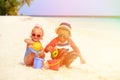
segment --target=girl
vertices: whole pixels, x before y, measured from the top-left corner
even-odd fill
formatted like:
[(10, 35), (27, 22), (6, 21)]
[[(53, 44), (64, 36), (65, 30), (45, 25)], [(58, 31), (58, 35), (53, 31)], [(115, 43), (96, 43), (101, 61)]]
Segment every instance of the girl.
[[(36, 25), (32, 30), (30, 38), (27, 38), (24, 40), (27, 44), (26, 50), (24, 58), (24, 62), (26, 65), (27, 66), (33, 66), (34, 58), (35, 56), (36, 58), (36, 56), (40, 58), (44, 58), (45, 56), (44, 51), (43, 53), (43, 48), (41, 44), (40, 40), (42, 40), (43, 36), (44, 33), (42, 28)], [(40, 49), (35, 50), (33, 46), (35, 42), (36, 43), (37, 42), (38, 44), (40, 45), (38, 45)]]
[[(58, 51), (58, 55), (54, 57), (54, 55), (53, 57), (51, 53), (51, 58), (54, 59), (60, 59), (60, 66), (65, 65), (68, 69), (70, 66), (70, 65), (74, 60), (75, 59), (76, 59), (79, 55), (81, 63), (84, 63), (82, 64), (86, 63), (80, 52), (78, 47), (76, 45), (72, 40), (70, 37), (71, 37), (71, 30), (70, 32), (71, 28), (71, 25), (69, 23), (63, 22), (62, 22), (56, 30), (56, 34), (59, 35), (55, 38), (46, 46), (44, 51), (47, 52), (51, 52), (52, 53), (57, 47)], [(70, 49), (70, 48), (72, 48), (71, 52)]]

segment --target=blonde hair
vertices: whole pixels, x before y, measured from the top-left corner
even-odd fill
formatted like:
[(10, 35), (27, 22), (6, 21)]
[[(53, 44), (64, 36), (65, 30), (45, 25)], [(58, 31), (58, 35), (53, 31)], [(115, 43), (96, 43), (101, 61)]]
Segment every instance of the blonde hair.
[(58, 34), (60, 30), (64, 30), (68, 31), (70, 36), (71, 36), (71, 32), (69, 28), (68, 29), (66, 25), (61, 25), (55, 30), (56, 32), (56, 34)]

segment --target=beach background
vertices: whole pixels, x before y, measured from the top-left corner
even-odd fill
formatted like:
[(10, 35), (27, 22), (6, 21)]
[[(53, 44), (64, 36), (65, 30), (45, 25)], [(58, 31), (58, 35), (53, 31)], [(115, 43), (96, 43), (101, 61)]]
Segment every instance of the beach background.
[[(90, 17), (92, 18), (86, 17), (40, 17), (20, 16), (0, 16), (0, 62), (0, 72), (1, 70), (0, 77), (1, 75), (0, 80), (59, 80), (110, 80), (120, 80), (120, 51), (120, 18), (98, 18)], [(85, 64), (81, 64), (79, 58), (76, 59), (71, 65), (72, 69), (68, 69), (64, 67), (62, 67), (57, 71), (41, 69), (35, 69), (31, 67), (26, 67), (23, 62), (24, 55), (26, 47), (26, 43), (24, 41), (25, 38), (29, 38), (30, 34), (32, 28), (37, 24), (41, 25), (45, 33), (42, 42), (44, 48), (48, 42), (56, 36), (55, 32), (55, 28), (62, 22), (68, 22), (71, 24), (72, 28), (72, 38), (79, 48), (87, 63)], [(45, 60), (51, 59), (50, 58), (50, 53), (46, 54)]]

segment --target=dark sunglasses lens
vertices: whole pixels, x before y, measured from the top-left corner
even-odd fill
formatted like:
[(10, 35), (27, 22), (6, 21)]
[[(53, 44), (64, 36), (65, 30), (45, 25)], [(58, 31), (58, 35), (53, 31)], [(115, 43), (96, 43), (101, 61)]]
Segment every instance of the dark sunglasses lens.
[(37, 35), (33, 33), (32, 36), (33, 36), (36, 37), (34, 36), (41, 37), (41, 35)]
[(37, 37), (40, 37), (40, 35), (37, 35)]
[(32, 36), (35, 36), (35, 34), (32, 34)]

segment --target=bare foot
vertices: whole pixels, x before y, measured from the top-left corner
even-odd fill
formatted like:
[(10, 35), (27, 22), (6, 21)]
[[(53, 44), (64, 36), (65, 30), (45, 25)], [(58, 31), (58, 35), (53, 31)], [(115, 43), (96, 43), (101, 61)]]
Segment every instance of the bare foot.
[(67, 65), (65, 65), (67, 69), (70, 69), (73, 68)]

